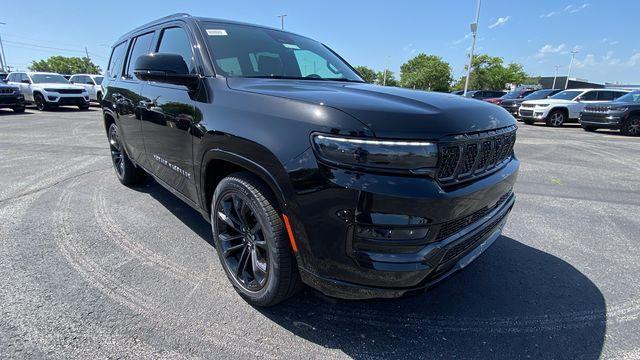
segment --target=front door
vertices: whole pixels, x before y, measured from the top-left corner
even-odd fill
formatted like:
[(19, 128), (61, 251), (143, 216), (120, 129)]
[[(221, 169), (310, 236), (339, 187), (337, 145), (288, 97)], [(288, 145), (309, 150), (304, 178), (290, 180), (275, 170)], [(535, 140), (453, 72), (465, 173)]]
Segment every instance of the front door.
[[(199, 117), (193, 95), (186, 86), (149, 82), (143, 86), (142, 95), (145, 101), (142, 111), (142, 128), (147, 156), (153, 172), (156, 176), (187, 197), (195, 202), (198, 198), (195, 183), (193, 155), (193, 124)], [(162, 53), (181, 54), (190, 71), (195, 72), (193, 57), (190, 42), (184, 29), (177, 27), (169, 27), (162, 30), (156, 51)]]

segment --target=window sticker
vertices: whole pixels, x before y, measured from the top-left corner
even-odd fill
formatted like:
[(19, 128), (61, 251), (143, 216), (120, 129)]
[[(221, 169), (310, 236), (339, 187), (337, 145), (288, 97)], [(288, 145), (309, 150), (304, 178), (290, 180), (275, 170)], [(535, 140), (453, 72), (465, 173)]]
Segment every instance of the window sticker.
[(207, 29), (206, 31), (209, 36), (226, 36), (228, 35), (225, 29)]
[(282, 43), (284, 44), (282, 45), (286, 48), (291, 49), (300, 50), (300, 49), (297, 45), (293, 44)]

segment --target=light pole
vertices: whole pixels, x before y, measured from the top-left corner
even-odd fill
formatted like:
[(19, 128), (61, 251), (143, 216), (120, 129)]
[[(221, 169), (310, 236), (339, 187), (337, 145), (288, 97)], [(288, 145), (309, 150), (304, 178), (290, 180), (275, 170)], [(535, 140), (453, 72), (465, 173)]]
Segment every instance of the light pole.
[(477, 5), (476, 17), (475, 22), (470, 25), (472, 33), (472, 45), (469, 60), (469, 64), (467, 70), (467, 74), (465, 82), (463, 96), (466, 96), (470, 75), (472, 64), (474, 51), (475, 47), (477, 32), (479, 17), (481, 4), (481, 0), (478, 0)]
[[(1, 71), (5, 71), (5, 66), (7, 66), (6, 61), (6, 57), (4, 51), (1, 35), (0, 38), (0, 69)], [(2, 22), (0, 22), (0, 25), (6, 25), (6, 23)]]
[(578, 52), (577, 50), (573, 50), (572, 52), (571, 50), (571, 58), (568, 71), (566, 80), (564, 89), (567, 89), (569, 80), (570, 73), (571, 75), (572, 66), (575, 56)]
[(284, 30), (284, 18), (288, 15), (286, 14), (283, 14), (276, 16), (281, 19), (281, 29)]
[(556, 81), (557, 78), (557, 74), (559, 67), (557, 64), (555, 67), (554, 77), (553, 82), (552, 89), (555, 89)]

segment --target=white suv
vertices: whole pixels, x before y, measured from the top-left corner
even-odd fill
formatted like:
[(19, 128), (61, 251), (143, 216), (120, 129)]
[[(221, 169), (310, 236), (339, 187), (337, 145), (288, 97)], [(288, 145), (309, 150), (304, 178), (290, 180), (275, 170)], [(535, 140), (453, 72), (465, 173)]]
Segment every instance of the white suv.
[(628, 90), (610, 89), (569, 89), (560, 92), (549, 98), (545, 99), (524, 101), (521, 105), (519, 111), (519, 117), (527, 124), (532, 124), (537, 121), (544, 121), (547, 126), (557, 127), (562, 125), (567, 122), (578, 122), (579, 115), (586, 105), (594, 103), (612, 101), (629, 92)]
[(91, 101), (100, 102), (102, 98), (103, 91), (101, 85), (104, 78), (102, 75), (88, 74), (75, 74), (70, 77), (69, 82), (76, 85), (84, 87), (87, 91), (89, 95)]
[(63, 105), (74, 105), (84, 110), (89, 108), (89, 94), (84, 88), (79, 86), (70, 84), (62, 75), (56, 73), (34, 72), (12, 72), (7, 77), (7, 83), (19, 87), (27, 102), (35, 104), (39, 110), (45, 110), (57, 107)]

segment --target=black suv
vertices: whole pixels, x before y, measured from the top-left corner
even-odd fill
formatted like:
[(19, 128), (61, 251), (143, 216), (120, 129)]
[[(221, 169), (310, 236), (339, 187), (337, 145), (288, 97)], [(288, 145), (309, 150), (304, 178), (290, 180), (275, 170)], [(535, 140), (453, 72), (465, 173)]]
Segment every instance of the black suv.
[(541, 89), (539, 90), (526, 90), (515, 92), (510, 93), (502, 97), (499, 105), (503, 107), (515, 117), (518, 118), (519, 116), (519, 108), (523, 101), (545, 99), (549, 97), (554, 95), (563, 90), (559, 89)]
[(517, 132), (514, 118), (498, 106), (453, 95), (366, 84), (348, 63), (322, 43), (291, 33), (255, 25), (177, 14), (145, 25), (121, 37), (113, 47), (105, 77), (103, 102), (104, 120), (116, 174), (124, 185), (133, 185), (147, 173), (211, 221), (215, 247), (226, 274), (238, 292), (253, 305), (270, 306), (292, 295), (303, 282), (333, 297), (350, 298), (397, 297), (409, 291), (427, 288), (469, 263), (498, 238), (516, 198), (512, 192), (520, 163), (512, 152)]
[(619, 129), (624, 135), (635, 136), (640, 136), (640, 89), (626, 94), (620, 97), (616, 101), (594, 105), (587, 105), (580, 114), (579, 120), (583, 129), (587, 131), (594, 131), (601, 128), (608, 129)]
[(2, 80), (0, 83), (0, 108), (11, 108), (14, 112), (21, 113), (25, 111), (25, 100), (18, 87), (5, 84)]

